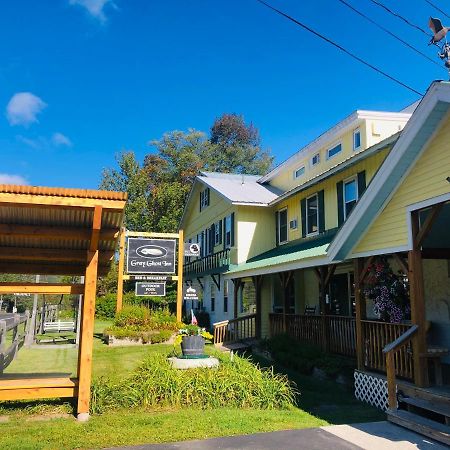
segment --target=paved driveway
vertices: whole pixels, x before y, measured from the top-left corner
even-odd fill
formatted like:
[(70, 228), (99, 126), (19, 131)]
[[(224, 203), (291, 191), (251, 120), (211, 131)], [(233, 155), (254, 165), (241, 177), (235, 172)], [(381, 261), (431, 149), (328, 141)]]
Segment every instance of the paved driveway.
[(127, 447), (121, 447), (121, 450), (204, 450), (210, 449), (231, 450), (239, 450), (243, 449), (254, 450), (352, 450), (356, 449), (375, 450), (443, 450), (448, 448), (429, 439), (391, 423), (384, 421), (360, 424), (328, 426), (319, 428), (292, 430), (228, 437), (164, 444), (155, 444)]

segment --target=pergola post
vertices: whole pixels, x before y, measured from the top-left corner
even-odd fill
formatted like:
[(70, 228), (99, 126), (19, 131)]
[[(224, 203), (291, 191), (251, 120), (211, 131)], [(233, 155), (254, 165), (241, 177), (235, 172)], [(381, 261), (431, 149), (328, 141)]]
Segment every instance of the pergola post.
[(77, 412), (79, 421), (86, 421), (89, 417), (90, 393), (92, 365), (95, 306), (99, 252), (98, 249), (99, 235), (101, 227), (102, 211), (102, 207), (96, 206), (94, 212), (91, 242), (89, 250), (87, 254), (87, 263), (85, 275), (84, 298), (81, 321), (81, 333), (79, 349), (78, 368), (78, 401)]
[(125, 229), (126, 228), (122, 227), (120, 233), (119, 253), (118, 270), (118, 280), (117, 293), (116, 308), (116, 312), (121, 311), (123, 304), (123, 278), (124, 270), (125, 248)]
[(253, 276), (253, 282), (255, 287), (256, 305), (256, 309), (255, 330), (256, 338), (261, 339), (261, 321), (262, 323), (261, 308), (262, 302), (261, 295), (261, 291), (263, 279), (263, 275)]

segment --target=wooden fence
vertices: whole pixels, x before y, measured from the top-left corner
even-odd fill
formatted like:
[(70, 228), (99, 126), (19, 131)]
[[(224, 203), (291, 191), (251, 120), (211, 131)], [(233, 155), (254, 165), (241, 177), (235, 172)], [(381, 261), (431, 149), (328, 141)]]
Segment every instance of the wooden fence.
[(215, 323), (213, 324), (214, 328), (214, 344), (231, 343), (246, 339), (251, 339), (256, 337), (256, 314), (249, 315), (238, 318)]
[[(366, 368), (377, 371), (386, 372), (386, 359), (383, 350), (386, 346), (396, 340), (407, 331), (412, 326), (407, 324), (394, 324), (375, 321), (363, 320), (362, 322), (364, 341), (364, 363)], [(403, 378), (413, 380), (413, 365), (411, 345), (408, 345), (399, 349), (394, 356), (394, 363), (396, 375)]]
[(274, 336), (285, 332), (294, 339), (320, 347), (325, 351), (352, 357), (356, 356), (356, 342), (355, 317), (324, 315), (286, 315), (286, 330), (284, 330), (283, 319), (283, 314), (273, 314), (269, 314), (270, 336)]
[[(14, 359), (18, 351), (24, 342), (28, 322), (29, 314), (27, 310), (24, 314), (0, 314), (0, 375)], [(21, 324), (23, 327), (23, 331), (19, 330)]]

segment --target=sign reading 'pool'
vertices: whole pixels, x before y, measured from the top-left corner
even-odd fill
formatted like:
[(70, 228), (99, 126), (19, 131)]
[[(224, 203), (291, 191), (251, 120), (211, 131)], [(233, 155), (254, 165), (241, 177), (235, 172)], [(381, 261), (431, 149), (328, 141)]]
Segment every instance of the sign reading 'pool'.
[(134, 273), (146, 274), (150, 273), (165, 274), (171, 274), (175, 273), (175, 253), (176, 241), (167, 239), (132, 238), (128, 238), (127, 261), (127, 273), (133, 274)]

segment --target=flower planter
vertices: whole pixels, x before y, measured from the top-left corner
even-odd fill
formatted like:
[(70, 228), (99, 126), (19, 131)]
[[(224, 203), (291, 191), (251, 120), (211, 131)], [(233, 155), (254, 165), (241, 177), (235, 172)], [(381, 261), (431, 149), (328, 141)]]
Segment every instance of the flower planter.
[(182, 352), (184, 356), (200, 356), (204, 354), (204, 350), (205, 342), (203, 337), (199, 335), (193, 336), (183, 336), (182, 340), (181, 345)]

